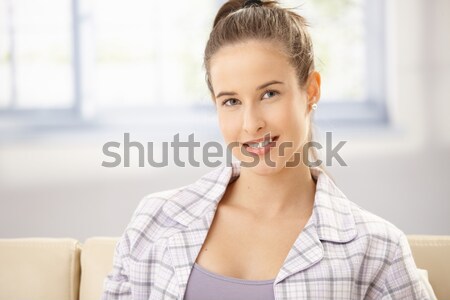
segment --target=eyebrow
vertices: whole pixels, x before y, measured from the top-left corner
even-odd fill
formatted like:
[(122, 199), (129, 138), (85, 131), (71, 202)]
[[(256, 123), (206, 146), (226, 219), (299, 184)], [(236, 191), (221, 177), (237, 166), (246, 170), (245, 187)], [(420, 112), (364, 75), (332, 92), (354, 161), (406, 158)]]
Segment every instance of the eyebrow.
[[(256, 90), (259, 90), (264, 88), (273, 84), (282, 84), (284, 83), (279, 81), (273, 80), (258, 86)], [(216, 98), (218, 98), (222, 96), (233, 96), (238, 94), (235, 92), (219, 92), (221, 93), (217, 94)]]

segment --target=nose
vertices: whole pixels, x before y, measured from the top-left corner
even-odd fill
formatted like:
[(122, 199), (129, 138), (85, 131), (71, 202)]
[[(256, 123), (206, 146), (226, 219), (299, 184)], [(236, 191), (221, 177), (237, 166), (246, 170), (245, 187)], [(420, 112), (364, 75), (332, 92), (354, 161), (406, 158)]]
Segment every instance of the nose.
[(252, 107), (250, 106), (245, 109), (244, 114), (243, 124), (243, 128), (247, 133), (250, 136), (254, 136), (265, 126), (265, 122), (263, 117), (261, 113), (258, 108)]

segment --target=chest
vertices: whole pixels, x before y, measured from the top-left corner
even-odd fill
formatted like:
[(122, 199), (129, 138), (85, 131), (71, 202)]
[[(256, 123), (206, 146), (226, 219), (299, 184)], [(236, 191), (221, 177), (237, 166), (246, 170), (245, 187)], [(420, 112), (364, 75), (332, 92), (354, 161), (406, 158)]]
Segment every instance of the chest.
[(234, 212), (229, 209), (218, 209), (206, 238), (197, 257), (196, 262), (204, 268), (212, 272), (225, 276), (250, 280), (263, 280), (274, 279), (277, 275), (284, 261), (294, 242), (305, 225), (306, 221), (298, 220), (275, 220), (266, 222)]

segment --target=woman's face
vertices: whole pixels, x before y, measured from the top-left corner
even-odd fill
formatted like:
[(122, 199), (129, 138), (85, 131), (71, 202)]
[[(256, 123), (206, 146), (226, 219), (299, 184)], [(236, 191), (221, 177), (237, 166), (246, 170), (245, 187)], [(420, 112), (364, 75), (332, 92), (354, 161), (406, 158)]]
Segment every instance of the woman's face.
[[(272, 43), (252, 40), (236, 44), (224, 46), (212, 57), (210, 67), (211, 84), (214, 90), (214, 98), (219, 120), (219, 125), (227, 145), (234, 145), (231, 152), (240, 162), (251, 164), (252, 170), (261, 174), (266, 174), (278, 171), (285, 167), (299, 166), (302, 162), (302, 147), (307, 141), (310, 119), (311, 101), (317, 102), (320, 85), (320, 75), (315, 76), (313, 86), (305, 91), (299, 87), (295, 70), (290, 64), (286, 56)], [(268, 139), (269, 133), (271, 139), (275, 137), (275, 142), (259, 149), (247, 146), (247, 141), (264, 138)]]

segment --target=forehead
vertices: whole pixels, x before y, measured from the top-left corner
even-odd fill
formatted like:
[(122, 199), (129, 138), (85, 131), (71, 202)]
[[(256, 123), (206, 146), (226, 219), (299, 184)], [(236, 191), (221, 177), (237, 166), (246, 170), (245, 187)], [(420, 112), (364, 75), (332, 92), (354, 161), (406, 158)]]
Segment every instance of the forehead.
[(272, 42), (252, 41), (248, 41), (235, 44), (224, 46), (215, 53), (211, 60), (210, 68), (211, 82), (216, 92), (222, 88), (231, 88), (246, 85), (259, 85), (265, 81), (274, 80), (279, 80), (288, 83), (295, 79), (295, 70), (289, 62), (287, 57), (282, 50), (282, 49)]

